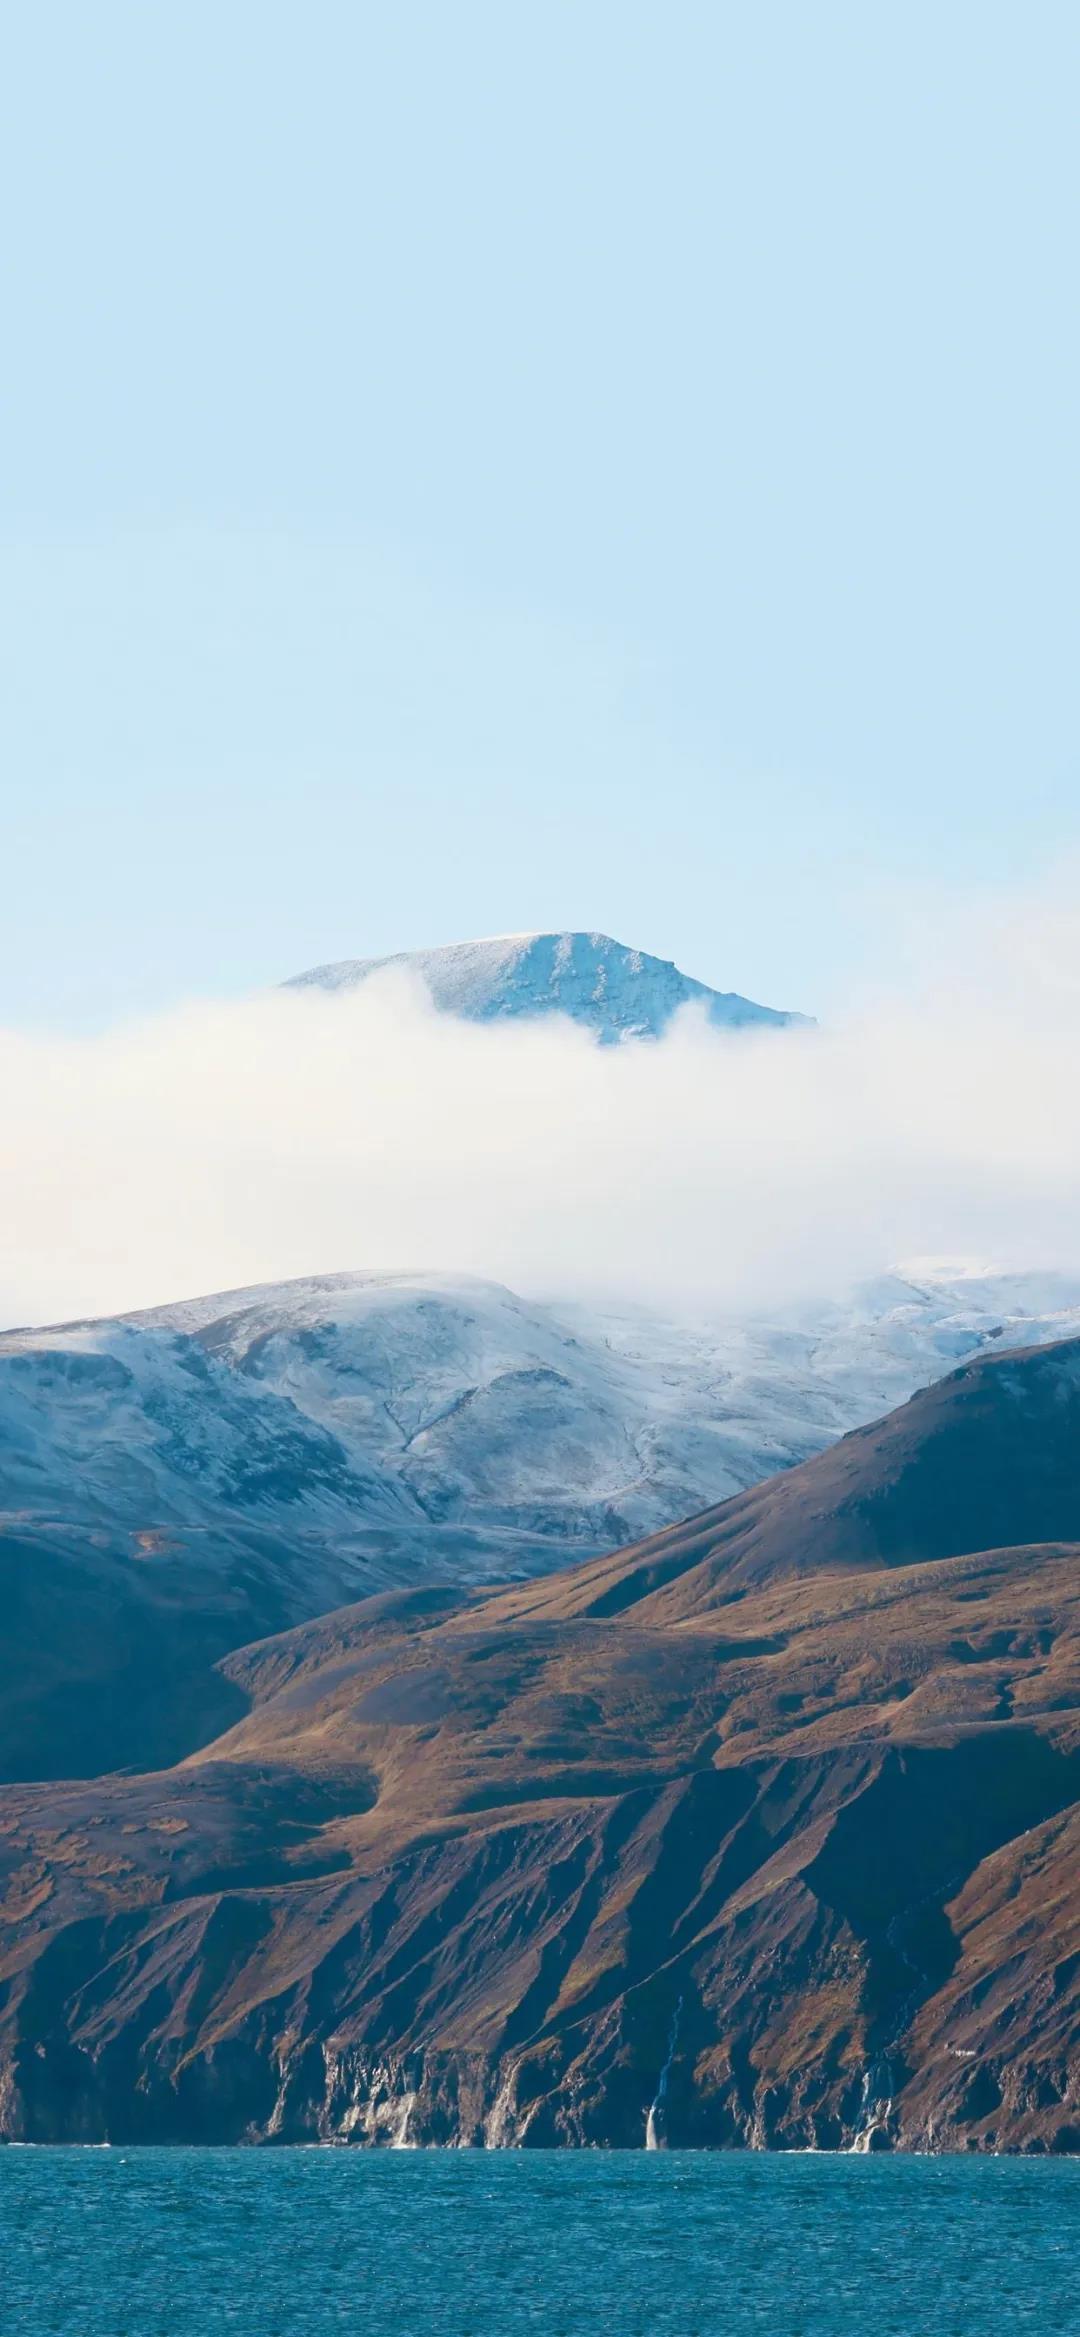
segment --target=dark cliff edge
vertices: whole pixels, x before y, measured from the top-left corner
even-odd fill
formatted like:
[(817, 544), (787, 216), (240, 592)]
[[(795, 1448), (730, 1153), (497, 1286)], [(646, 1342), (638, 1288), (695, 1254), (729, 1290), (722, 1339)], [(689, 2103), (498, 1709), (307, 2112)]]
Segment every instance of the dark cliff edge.
[(237, 1650), (218, 1665), (225, 1731), (169, 1769), (0, 1787), (0, 2135), (20, 2141), (59, 2141), (1074, 2151), (1080, 2135), (1080, 1346), (981, 1360), (806, 1466), (636, 1549), (486, 1596), (391, 1593)]

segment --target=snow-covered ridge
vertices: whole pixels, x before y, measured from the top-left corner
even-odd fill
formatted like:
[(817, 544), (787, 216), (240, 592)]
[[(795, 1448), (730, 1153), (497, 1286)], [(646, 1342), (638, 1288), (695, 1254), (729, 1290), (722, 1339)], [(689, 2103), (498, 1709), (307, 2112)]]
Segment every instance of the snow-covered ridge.
[(709, 1021), (720, 1028), (779, 1027), (807, 1022), (808, 1017), (762, 1006), (738, 994), (719, 992), (681, 972), (675, 965), (597, 933), (565, 932), (499, 936), (378, 958), (351, 960), (320, 966), (295, 977), (285, 987), (313, 987), (333, 992), (351, 991), (387, 968), (400, 967), (422, 978), (439, 1010), (477, 1021), (561, 1013), (592, 1030), (604, 1044), (635, 1037), (659, 1037), (679, 1007), (695, 1001), (705, 1008)]
[(806, 1457), (980, 1350), (1062, 1337), (1080, 1329), (1080, 1286), (1059, 1277), (977, 1273), (890, 1275), (839, 1303), (749, 1320), (669, 1322), (637, 1306), (529, 1303), (491, 1282), (426, 1272), (328, 1275), (212, 1296), (125, 1317), (0, 1334), (0, 1514), (53, 1531), (79, 1526), (121, 1552), (197, 1538), (225, 1567), (238, 1536), (274, 1534), (300, 1578), (328, 1583), (324, 1604), (428, 1576), (467, 1581), (541, 1571), (648, 1533)]

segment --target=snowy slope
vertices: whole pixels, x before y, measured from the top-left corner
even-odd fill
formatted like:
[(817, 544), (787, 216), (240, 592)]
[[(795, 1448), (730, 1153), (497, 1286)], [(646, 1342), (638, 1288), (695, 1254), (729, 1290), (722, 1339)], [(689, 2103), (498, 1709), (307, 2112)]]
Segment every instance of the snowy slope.
[(812, 1453), (989, 1343), (1020, 1344), (1080, 1329), (1080, 1288), (1057, 1279), (935, 1274), (887, 1277), (843, 1305), (747, 1322), (668, 1323), (640, 1309), (530, 1306), (495, 1284), (427, 1274), (341, 1275), (221, 1295), (119, 1319), (0, 1336), (0, 1524), (59, 1532), (77, 1528), (131, 1554), (197, 1548), (227, 1572), (242, 1547), (244, 1567), (271, 1562), (283, 1574), (282, 1611), (304, 1606), (309, 1582), (319, 1605), (428, 1575), (468, 1580), (540, 1570), (653, 1530)]
[(595, 1032), (605, 1044), (629, 1037), (658, 1037), (679, 1007), (693, 1001), (703, 1005), (711, 1022), (720, 1027), (782, 1026), (808, 1019), (762, 1006), (734, 993), (720, 993), (682, 973), (676, 966), (596, 933), (552, 933), (502, 936), (380, 958), (352, 960), (321, 966), (293, 978), (288, 987), (315, 987), (333, 992), (350, 991), (388, 967), (401, 967), (422, 978), (438, 1008), (474, 1021), (560, 1012)]

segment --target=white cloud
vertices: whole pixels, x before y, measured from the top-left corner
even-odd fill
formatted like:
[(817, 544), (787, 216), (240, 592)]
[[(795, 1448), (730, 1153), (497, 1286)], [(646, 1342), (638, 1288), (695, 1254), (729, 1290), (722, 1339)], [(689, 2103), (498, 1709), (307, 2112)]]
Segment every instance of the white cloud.
[(492, 1275), (530, 1293), (614, 1289), (667, 1303), (744, 1304), (830, 1289), (912, 1253), (985, 1254), (1010, 1265), (1080, 1263), (1080, 927), (1064, 908), (1044, 903), (964, 934), (914, 1000), (884, 1000), (826, 1031), (726, 1037), (686, 1014), (662, 1044), (601, 1049), (569, 1023), (473, 1026), (440, 1018), (408, 978), (392, 973), (345, 998), (300, 991), (181, 1011), (97, 1037), (69, 1040), (0, 1033), (0, 1314), (8, 1323), (110, 1311), (253, 1281), (345, 1267), (427, 1266)]

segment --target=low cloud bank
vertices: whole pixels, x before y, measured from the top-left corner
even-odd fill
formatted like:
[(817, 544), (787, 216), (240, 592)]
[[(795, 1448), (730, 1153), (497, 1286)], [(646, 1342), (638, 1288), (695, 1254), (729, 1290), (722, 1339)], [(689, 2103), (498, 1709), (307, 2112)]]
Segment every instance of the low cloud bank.
[(966, 939), (914, 999), (881, 1001), (829, 1030), (724, 1035), (686, 1011), (663, 1042), (602, 1049), (568, 1022), (473, 1026), (437, 1015), (421, 987), (395, 971), (347, 997), (285, 991), (239, 1003), (192, 1007), (87, 1040), (0, 1034), (0, 1316), (7, 1324), (110, 1312), (250, 1282), (350, 1267), (424, 1267), (492, 1276), (533, 1295), (618, 1292), (670, 1307), (749, 1307), (836, 1290), (909, 1255), (983, 1256), (1013, 1266), (1080, 1267), (1080, 925), (1044, 907)]

